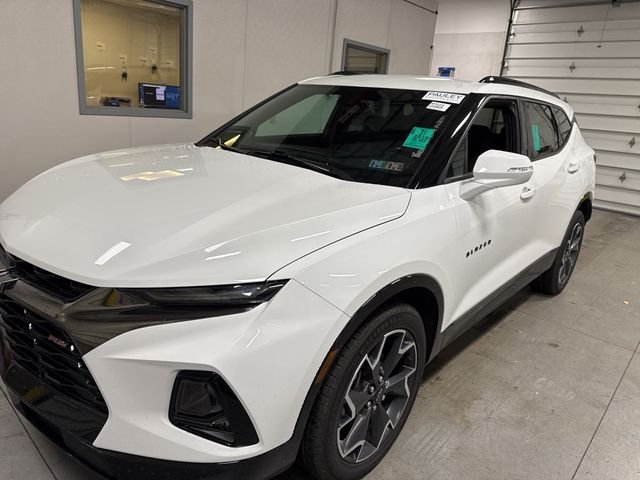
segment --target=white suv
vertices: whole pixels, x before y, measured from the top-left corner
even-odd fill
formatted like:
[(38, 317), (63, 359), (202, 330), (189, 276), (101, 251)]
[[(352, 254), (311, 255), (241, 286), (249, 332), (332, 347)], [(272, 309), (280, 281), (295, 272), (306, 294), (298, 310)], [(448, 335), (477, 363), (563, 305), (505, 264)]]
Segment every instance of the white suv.
[(296, 458), (318, 479), (357, 479), (373, 469), (395, 441), (412, 407), (425, 365), (462, 332), (532, 280), (541, 291), (557, 295), (566, 285), (575, 265), (594, 196), (594, 151), (585, 143), (569, 105), (537, 87), (497, 77), (474, 82), (404, 76), (334, 75), (302, 81), (255, 106), (195, 144), (135, 148), (92, 155), (57, 166), (27, 183), (0, 206), (0, 310), (0, 372), (18, 409), (68, 452), (109, 478), (224, 478), (267, 478), (289, 467)]

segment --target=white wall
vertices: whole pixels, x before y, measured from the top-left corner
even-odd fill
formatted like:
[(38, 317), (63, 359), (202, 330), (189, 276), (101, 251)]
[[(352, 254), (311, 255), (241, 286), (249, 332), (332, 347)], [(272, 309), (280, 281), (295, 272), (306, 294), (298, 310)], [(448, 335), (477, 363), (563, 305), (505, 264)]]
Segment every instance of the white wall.
[(439, 66), (456, 67), (455, 78), (476, 81), (485, 76), (499, 74), (510, 14), (510, 0), (440, 0), (437, 23), (435, 33), (431, 74), (436, 75)]
[[(347, 38), (390, 49), (390, 73), (428, 73), (430, 46), (432, 42), (436, 16), (403, 0), (194, 0), (193, 120), (79, 115), (72, 0), (0, 0), (0, 201), (29, 179), (52, 166), (81, 155), (111, 149), (158, 143), (195, 141), (239, 112), (278, 90), (301, 79), (324, 74), (340, 69), (343, 39)], [(430, 9), (437, 10), (437, 0), (412, 0)]]

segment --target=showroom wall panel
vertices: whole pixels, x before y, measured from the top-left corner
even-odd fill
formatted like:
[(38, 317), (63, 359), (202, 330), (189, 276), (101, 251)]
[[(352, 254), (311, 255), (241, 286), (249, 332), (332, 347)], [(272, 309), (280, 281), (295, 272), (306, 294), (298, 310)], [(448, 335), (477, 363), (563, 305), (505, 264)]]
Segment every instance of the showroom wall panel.
[[(434, 40), (434, 31), (438, 16), (427, 10), (418, 8), (404, 1), (393, 1), (391, 5), (388, 41), (387, 47), (392, 52), (389, 65), (390, 72), (397, 72), (423, 74), (428, 73), (431, 60), (431, 46)], [(425, 7), (431, 9), (437, 7), (433, 1), (431, 5), (425, 3)]]
[(441, 0), (434, 40), (433, 59), (431, 63), (431, 74), (436, 75), (439, 66), (456, 67), (455, 78), (476, 81), (485, 76), (499, 74), (508, 25), (510, 9), (510, 0)]
[(323, 74), (329, 70), (326, 52), (333, 34), (329, 24), (333, 20), (332, 9), (332, 2), (312, 0), (249, 0), (247, 13), (244, 94), (244, 108), (250, 107), (268, 95), (300, 79), (313, 75)]
[(85, 154), (112, 149), (159, 143), (194, 141), (255, 102), (300, 79), (329, 73), (341, 68), (343, 39), (347, 38), (391, 50), (389, 73), (427, 74), (436, 15), (424, 9), (438, 10), (438, 0), (251, 0), (193, 0), (193, 119), (180, 119), (79, 115), (73, 16), (73, 2), (69, 0), (1, 0), (0, 5), (0, 89), (3, 111), (0, 117), (0, 201), (30, 178), (52, 166)]

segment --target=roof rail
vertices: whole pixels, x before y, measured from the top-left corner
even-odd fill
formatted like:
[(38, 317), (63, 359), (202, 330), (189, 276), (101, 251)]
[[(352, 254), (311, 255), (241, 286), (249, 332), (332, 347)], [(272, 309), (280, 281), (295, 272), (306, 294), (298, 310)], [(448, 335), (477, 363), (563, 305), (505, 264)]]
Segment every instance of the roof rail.
[(346, 76), (353, 75), (360, 75), (364, 74), (360, 72), (346, 71), (337, 71), (329, 74), (330, 75), (342, 75)]
[(497, 76), (486, 76), (480, 80), (480, 83), (491, 83), (518, 86), (531, 89), (545, 93), (553, 96), (560, 99), (559, 95), (558, 95), (543, 88), (529, 83), (507, 77)]

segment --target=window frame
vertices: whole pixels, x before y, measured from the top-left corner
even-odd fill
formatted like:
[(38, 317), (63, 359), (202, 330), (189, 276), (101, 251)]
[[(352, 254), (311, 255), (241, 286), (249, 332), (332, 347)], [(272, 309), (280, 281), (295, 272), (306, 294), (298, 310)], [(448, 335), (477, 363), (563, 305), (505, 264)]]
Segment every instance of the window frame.
[(573, 132), (573, 127), (575, 123), (575, 119), (570, 119), (563, 108), (557, 105), (552, 104), (551, 109), (558, 129), (558, 133), (560, 136), (561, 132), (559, 125), (558, 120), (556, 113), (556, 109), (559, 112), (558, 115), (563, 115), (567, 121), (570, 127), (566, 139), (562, 138), (562, 145), (559, 152), (569, 140)]
[(192, 83), (193, 45), (193, 0), (147, 0), (155, 3), (183, 9), (185, 14), (181, 15), (180, 48), (180, 78), (181, 100), (182, 104), (180, 109), (164, 109), (124, 107), (87, 106), (86, 97), (81, 9), (81, 0), (73, 0), (74, 26), (79, 109), (80, 115), (93, 115), (139, 117), (187, 119), (193, 118)]
[(373, 53), (378, 54), (382, 54), (386, 56), (385, 67), (383, 72), (380, 72), (380, 74), (388, 74), (389, 69), (390, 57), (390, 50), (385, 48), (345, 38), (344, 38), (343, 42), (343, 46), (341, 60), (341, 71), (346, 72), (346, 63), (347, 47), (353, 47)]
[(515, 105), (515, 107), (518, 117), (516, 121), (519, 131), (518, 146), (517, 150), (521, 153), (526, 150), (528, 144), (528, 140), (522, 136), (526, 134), (526, 129), (524, 132), (522, 126), (523, 111), (519, 97), (508, 95), (493, 94), (484, 96), (477, 107), (474, 115), (470, 117), (465, 127), (463, 132), (452, 151), (440, 175), (440, 179), (438, 184), (449, 184), (473, 178), (473, 171), (457, 176), (447, 178), (446, 174), (455, 154), (463, 141), (466, 138), (470, 128), (476, 118), (485, 107), (491, 100), (501, 100), (512, 101)]
[[(554, 104), (547, 102), (527, 97), (522, 97), (522, 105), (523, 119), (525, 123), (525, 131), (526, 135), (525, 140), (527, 146), (526, 150), (526, 154), (530, 159), (532, 163), (539, 161), (558, 154), (562, 152), (568, 142), (567, 141), (560, 144), (561, 136), (553, 110)], [(525, 103), (534, 103), (548, 107), (551, 113), (555, 131), (558, 139), (559, 147), (557, 150), (548, 152), (539, 156), (534, 159), (532, 155), (532, 146), (529, 141), (529, 133), (531, 130), (531, 125), (530, 120), (526, 112), (526, 108)], [(560, 108), (567, 118), (568, 120), (568, 117), (562, 108), (556, 105), (556, 107)], [(573, 131), (573, 122), (571, 122), (572, 128)]]

